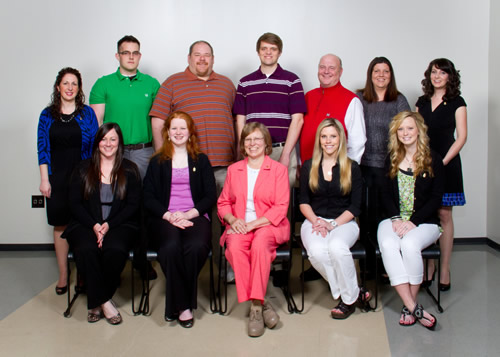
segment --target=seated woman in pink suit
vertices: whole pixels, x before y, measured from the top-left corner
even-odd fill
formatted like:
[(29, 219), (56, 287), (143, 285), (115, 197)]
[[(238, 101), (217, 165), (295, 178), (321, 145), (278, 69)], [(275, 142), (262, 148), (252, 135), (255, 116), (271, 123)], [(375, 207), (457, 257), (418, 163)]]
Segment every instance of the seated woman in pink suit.
[(287, 214), (290, 193), (287, 167), (271, 159), (272, 143), (268, 129), (261, 123), (253, 122), (245, 125), (242, 131), (240, 141), (240, 151), (246, 158), (229, 167), (223, 190), (218, 200), (218, 215), (227, 227), (220, 240), (221, 245), (226, 245), (226, 257), (234, 269), (239, 303), (252, 300), (248, 325), (248, 333), (252, 338), (263, 335), (265, 327), (274, 328), (279, 321), (279, 317), (270, 304), (264, 301), (270, 272), (271, 262), (275, 259), (277, 247), (289, 240), (290, 230)]

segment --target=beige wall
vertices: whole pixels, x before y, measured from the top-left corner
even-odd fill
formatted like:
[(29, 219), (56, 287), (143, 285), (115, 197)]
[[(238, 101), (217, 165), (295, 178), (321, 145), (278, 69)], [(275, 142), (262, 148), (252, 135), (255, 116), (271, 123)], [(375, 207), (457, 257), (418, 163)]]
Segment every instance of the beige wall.
[(495, 0), (490, 0), (490, 12), (489, 65), (489, 81), (488, 106), (489, 110), (488, 123), (488, 170), (487, 175), (488, 179), (487, 192), (487, 236), (491, 239), (500, 244), (500, 144), (500, 65), (500, 23), (498, 19), (500, 15), (500, 3)]
[[(412, 107), (421, 93), (420, 82), (428, 62), (437, 57), (449, 57), (462, 72), (462, 91), (469, 110), (469, 139), (462, 153), (467, 206), (454, 209), (457, 237), (486, 237), (487, 197), (498, 196), (498, 184), (494, 184), (491, 169), (487, 186), (487, 168), (488, 142), (488, 100), (494, 92), (488, 94), (488, 71), (490, 0), (442, 0), (402, 1), (398, 0), (360, 1), (336, 0), (296, 0), (280, 1), (258, 0), (250, 2), (223, 0), (202, 1), (152, 0), (140, 2), (129, 0), (89, 0), (84, 3), (58, 0), (50, 1), (21, 1), (0, 2), (0, 35), (3, 41), (0, 62), (2, 71), (0, 137), (0, 158), (2, 165), (0, 192), (0, 243), (50, 243), (51, 237), (44, 210), (30, 208), (30, 196), (38, 193), (39, 177), (36, 154), (36, 129), (39, 113), (47, 103), (57, 71), (64, 66), (74, 66), (82, 71), (85, 94), (89, 94), (92, 85), (99, 76), (115, 71), (117, 64), (114, 57), (116, 41), (125, 34), (134, 34), (141, 40), (143, 56), (140, 69), (163, 81), (167, 75), (185, 69), (188, 45), (197, 39), (207, 39), (215, 47), (215, 70), (229, 76), (236, 84), (240, 77), (256, 69), (258, 61), (255, 51), (255, 40), (266, 31), (277, 32), (284, 39), (284, 51), (280, 61), (283, 67), (297, 73), (303, 81), (306, 91), (317, 86), (316, 70), (319, 56), (332, 51), (342, 57), (344, 65), (343, 84), (353, 90), (363, 85), (367, 66), (373, 57), (383, 55), (391, 60), (395, 68), (399, 88), (407, 97)], [(490, 217), (489, 221), (498, 225), (500, 220)], [(498, 26), (493, 33), (498, 44)], [(499, 123), (490, 118), (490, 128)], [(498, 135), (493, 140), (498, 153)]]

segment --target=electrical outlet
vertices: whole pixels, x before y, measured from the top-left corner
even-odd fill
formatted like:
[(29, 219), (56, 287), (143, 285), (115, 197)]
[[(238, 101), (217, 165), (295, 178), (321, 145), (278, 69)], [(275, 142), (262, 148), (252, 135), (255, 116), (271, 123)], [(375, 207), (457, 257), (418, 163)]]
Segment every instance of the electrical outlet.
[(40, 195), (32, 195), (32, 199), (31, 202), (32, 208), (44, 208), (45, 206), (45, 201), (44, 196)]

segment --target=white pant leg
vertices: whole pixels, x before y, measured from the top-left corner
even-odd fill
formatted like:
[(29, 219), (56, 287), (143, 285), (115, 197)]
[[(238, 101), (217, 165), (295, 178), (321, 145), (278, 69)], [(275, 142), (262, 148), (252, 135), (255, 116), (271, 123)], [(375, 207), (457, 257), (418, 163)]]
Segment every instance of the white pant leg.
[(423, 264), (421, 251), (436, 241), (440, 235), (439, 227), (435, 224), (421, 224), (409, 232), (401, 238), (401, 253), (408, 276), (409, 282), (412, 285), (421, 285), (423, 278)]
[(301, 230), (301, 235), (303, 243), (307, 251), (309, 259), (314, 268), (328, 281), (334, 299), (341, 297), (343, 302), (347, 304), (352, 304), (357, 300), (359, 293), (356, 270), (350, 249), (355, 243), (359, 235), (359, 228), (354, 220), (336, 228), (327, 234), (325, 238), (318, 234), (312, 232), (312, 224), (307, 219), (303, 224)]
[(378, 241), (384, 266), (389, 276), (390, 280), (392, 286), (408, 283), (415, 285), (422, 283), (423, 273), (423, 266), (421, 254), (422, 250), (430, 245), (439, 238), (439, 229), (437, 225), (433, 224), (422, 224), (413, 229), (402, 238), (401, 238), (393, 231), (391, 219), (386, 219), (379, 224), (378, 233)]

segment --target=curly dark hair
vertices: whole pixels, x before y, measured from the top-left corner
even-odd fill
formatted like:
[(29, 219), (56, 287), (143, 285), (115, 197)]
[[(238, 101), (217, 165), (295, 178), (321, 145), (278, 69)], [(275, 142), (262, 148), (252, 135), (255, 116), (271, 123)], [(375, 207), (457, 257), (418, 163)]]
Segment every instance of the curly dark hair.
[(422, 89), (424, 93), (424, 97), (430, 100), (434, 92), (434, 88), (431, 82), (430, 77), (433, 66), (434, 67), (441, 70), (445, 72), (449, 75), (447, 84), (446, 85), (446, 92), (443, 97), (443, 101), (447, 101), (451, 100), (455, 98), (461, 94), (460, 87), (461, 83), (460, 78), (460, 71), (456, 70), (453, 62), (448, 59), (444, 58), (439, 58), (430, 62), (428, 67), (424, 74), (425, 78), (421, 81)]
[(60, 120), (61, 108), (61, 94), (57, 87), (61, 84), (63, 77), (67, 74), (72, 74), (76, 76), (78, 81), (78, 92), (75, 98), (75, 111), (78, 112), (83, 109), (85, 100), (85, 96), (83, 91), (83, 87), (82, 80), (80, 72), (76, 69), (70, 67), (66, 67), (59, 71), (53, 86), (53, 92), (51, 96), (51, 101), (49, 105), (50, 112), (52, 117), (56, 120)]
[(385, 57), (375, 57), (370, 63), (367, 70), (367, 74), (365, 86), (364, 88), (357, 90), (362, 92), (363, 97), (366, 101), (370, 103), (377, 102), (378, 98), (373, 84), (372, 77), (373, 71), (375, 66), (382, 63), (388, 65), (390, 72), (391, 77), (384, 97), (382, 101), (388, 102), (395, 101), (400, 93), (397, 88), (396, 81), (393, 68), (391, 62)]

